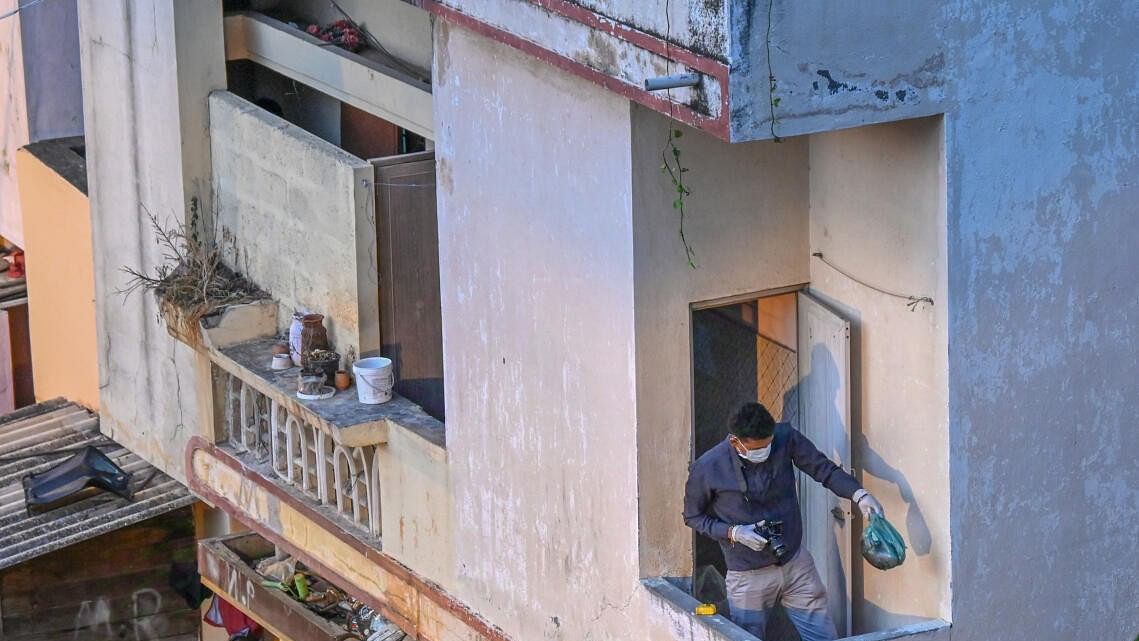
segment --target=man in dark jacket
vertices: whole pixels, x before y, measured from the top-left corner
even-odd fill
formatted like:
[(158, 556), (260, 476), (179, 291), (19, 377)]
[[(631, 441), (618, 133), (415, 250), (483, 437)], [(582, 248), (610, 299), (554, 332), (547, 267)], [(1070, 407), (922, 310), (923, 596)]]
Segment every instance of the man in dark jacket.
[[(873, 512), (882, 513), (881, 504), (852, 477), (821, 453), (808, 439), (786, 423), (777, 424), (765, 407), (758, 403), (745, 403), (733, 418), (727, 439), (707, 451), (692, 465), (686, 487), (683, 516), (686, 524), (697, 532), (720, 542), (728, 569), (726, 584), (732, 620), (755, 636), (763, 638), (768, 610), (781, 603), (804, 641), (829, 641), (836, 638), (835, 626), (827, 610), (826, 593), (809, 551), (801, 549), (802, 525), (794, 471), (796, 467), (839, 496), (855, 501), (866, 518)], [(780, 556), (755, 527), (782, 520), (785, 549)]]

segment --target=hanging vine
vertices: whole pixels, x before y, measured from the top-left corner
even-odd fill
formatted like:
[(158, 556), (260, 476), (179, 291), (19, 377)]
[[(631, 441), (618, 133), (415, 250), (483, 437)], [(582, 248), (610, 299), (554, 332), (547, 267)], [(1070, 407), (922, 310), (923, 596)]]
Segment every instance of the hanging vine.
[(679, 217), (679, 235), (686, 254), (686, 258), (689, 266), (695, 270), (695, 252), (688, 242), (685, 229), (686, 215), (686, 199), (691, 193), (684, 181), (684, 174), (688, 172), (689, 168), (683, 166), (681, 160), (682, 152), (675, 142), (684, 134), (681, 130), (673, 127), (669, 122), (669, 130), (665, 148), (662, 152), (662, 163), (661, 170), (669, 176), (675, 191), (672, 206), (677, 212)]
[[(682, 152), (675, 142), (683, 135), (683, 131), (673, 125), (676, 119), (671, 89), (666, 91), (670, 119), (665, 145), (662, 151), (662, 160), (661, 171), (669, 176), (674, 189), (672, 206), (679, 216), (679, 236), (685, 252), (687, 262), (690, 268), (696, 269), (695, 252), (688, 241), (685, 228), (687, 197), (692, 194), (685, 182), (685, 175), (690, 169), (682, 165)], [(666, 25), (665, 44), (665, 55), (666, 73), (671, 73), (672, 63), (670, 54), (671, 32), (670, 0), (665, 0), (665, 21)]]
[(767, 13), (767, 26), (765, 42), (768, 72), (769, 72), (769, 97), (770, 119), (770, 130), (773, 142), (781, 143), (782, 139), (776, 132), (777, 121), (776, 110), (780, 103), (781, 99), (776, 96), (777, 81), (773, 69), (771, 38), (773, 19), (773, 10), (774, 0), (768, 0)]

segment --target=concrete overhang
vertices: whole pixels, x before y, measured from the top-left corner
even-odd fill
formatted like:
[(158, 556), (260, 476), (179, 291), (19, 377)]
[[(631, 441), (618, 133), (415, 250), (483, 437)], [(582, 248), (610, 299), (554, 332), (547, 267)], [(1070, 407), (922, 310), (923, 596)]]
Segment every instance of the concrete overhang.
[[(932, 115), (944, 111), (944, 47), (937, 3), (839, 3), (823, 0), (672, 0), (667, 18), (659, 0), (501, 0), (414, 0), (418, 5), (446, 21), (504, 43), (728, 142), (743, 142), (820, 132)], [(696, 87), (653, 92), (643, 89), (646, 78), (693, 72), (701, 80)]]
[(259, 13), (245, 12), (226, 15), (224, 19), (226, 60), (250, 60), (356, 107), (429, 139), (434, 139), (431, 88), (429, 84), (370, 58), (327, 44), (299, 29)]

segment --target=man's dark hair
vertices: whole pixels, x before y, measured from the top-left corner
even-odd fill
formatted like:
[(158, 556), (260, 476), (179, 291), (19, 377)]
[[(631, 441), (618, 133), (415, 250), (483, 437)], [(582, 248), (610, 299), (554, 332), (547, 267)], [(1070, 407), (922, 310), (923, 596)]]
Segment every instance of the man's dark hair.
[(766, 439), (774, 434), (775, 422), (769, 411), (761, 404), (756, 402), (749, 402), (743, 404), (732, 419), (729, 428), (730, 432), (739, 438), (756, 439)]

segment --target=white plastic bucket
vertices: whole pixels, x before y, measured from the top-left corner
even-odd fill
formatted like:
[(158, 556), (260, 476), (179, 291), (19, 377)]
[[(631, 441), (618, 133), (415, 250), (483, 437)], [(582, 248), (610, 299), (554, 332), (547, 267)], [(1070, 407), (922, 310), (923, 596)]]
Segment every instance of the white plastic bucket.
[(379, 404), (391, 400), (394, 383), (394, 373), (391, 359), (382, 357), (372, 357), (362, 359), (354, 363), (353, 370), (355, 376), (359, 402), (366, 404)]

